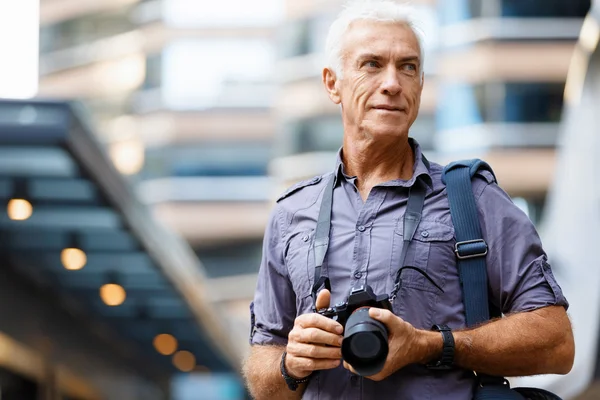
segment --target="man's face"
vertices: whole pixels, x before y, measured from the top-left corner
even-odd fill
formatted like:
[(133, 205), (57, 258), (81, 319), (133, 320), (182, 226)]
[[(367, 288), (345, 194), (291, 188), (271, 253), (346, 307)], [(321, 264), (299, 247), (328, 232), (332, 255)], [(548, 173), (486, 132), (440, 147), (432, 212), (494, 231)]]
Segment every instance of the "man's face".
[(349, 27), (342, 44), (343, 70), (343, 79), (333, 79), (327, 84), (327, 70), (324, 71), (324, 80), (332, 100), (337, 104), (341, 103), (345, 129), (357, 129), (372, 137), (398, 137), (407, 135), (408, 129), (417, 117), (422, 89), (421, 74), (421, 56), (418, 40), (410, 28), (402, 24), (367, 21), (357, 21)]

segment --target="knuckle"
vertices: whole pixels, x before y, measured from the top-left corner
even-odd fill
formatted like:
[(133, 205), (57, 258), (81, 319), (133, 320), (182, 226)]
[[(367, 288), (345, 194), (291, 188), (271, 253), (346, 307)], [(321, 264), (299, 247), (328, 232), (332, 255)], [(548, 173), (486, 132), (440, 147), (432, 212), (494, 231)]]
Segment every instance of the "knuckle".
[(312, 326), (316, 326), (318, 323), (319, 319), (319, 315), (315, 313), (312, 313), (310, 317), (310, 322)]
[(288, 344), (286, 347), (286, 351), (289, 357), (290, 356), (295, 356), (297, 353), (298, 355), (298, 348), (296, 344), (297, 343), (288, 343)]

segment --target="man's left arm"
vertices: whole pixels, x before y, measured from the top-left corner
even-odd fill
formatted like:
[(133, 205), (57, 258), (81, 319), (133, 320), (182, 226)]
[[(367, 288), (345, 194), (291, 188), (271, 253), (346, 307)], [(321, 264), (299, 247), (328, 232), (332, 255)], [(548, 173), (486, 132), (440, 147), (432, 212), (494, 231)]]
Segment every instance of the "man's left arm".
[(521, 376), (551, 373), (564, 374), (570, 372), (574, 356), (574, 341), (571, 325), (567, 315), (568, 303), (553, 274), (536, 228), (528, 216), (517, 207), (506, 193), (488, 176), (478, 177), (474, 187), (483, 237), (488, 245), (488, 254), (486, 258), (488, 280), (489, 300), (504, 316), (479, 327), (455, 333), (456, 350), (455, 362), (458, 366), (483, 373), (510, 376)]
[[(520, 376), (555, 373), (566, 374), (572, 368), (574, 356), (574, 341), (571, 325), (566, 312), (568, 303), (555, 279), (535, 227), (524, 213), (513, 204), (509, 196), (492, 181), (491, 174), (485, 184), (481, 178), (474, 186), (483, 236), (489, 248), (486, 259), (490, 301), (504, 316), (475, 327), (454, 332), (455, 344), (455, 366), (491, 375)], [(383, 379), (409, 363), (427, 363), (440, 357), (442, 350), (442, 337), (440, 333), (418, 330), (389, 311), (371, 309), (370, 315), (386, 324), (390, 332), (390, 351), (386, 365), (382, 371), (371, 379), (378, 380)]]
[[(501, 376), (522, 376), (544, 374), (567, 374), (573, 365), (574, 353), (574, 342), (570, 323), (564, 308), (560, 306), (549, 306), (536, 310), (518, 313), (491, 321), (473, 329), (453, 332), (455, 341), (455, 366), (485, 374)], [(426, 364), (441, 357), (443, 342), (440, 332), (418, 330), (388, 310), (382, 310), (373, 308), (368, 311), (371, 317), (380, 321), (386, 325), (390, 333), (389, 340), (389, 352), (386, 364), (381, 372), (368, 378), (376, 381), (384, 379), (399, 369), (409, 364), (417, 363)], [(352, 369), (348, 364), (344, 363), (345, 368)]]
[(504, 318), (497, 319), (474, 329), (454, 332), (455, 346), (455, 365), (467, 369), (490, 375), (507, 376), (523, 376), (543, 374), (565, 374), (569, 372), (573, 364), (574, 354), (574, 341), (570, 321), (563, 306), (550, 306), (527, 312), (517, 313)]

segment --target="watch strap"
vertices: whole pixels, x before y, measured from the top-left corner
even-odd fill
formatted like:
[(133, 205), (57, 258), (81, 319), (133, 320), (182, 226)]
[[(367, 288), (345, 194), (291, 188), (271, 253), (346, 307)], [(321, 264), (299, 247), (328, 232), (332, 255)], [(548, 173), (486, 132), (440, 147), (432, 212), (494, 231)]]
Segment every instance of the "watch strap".
[(444, 370), (451, 369), (454, 363), (455, 345), (454, 337), (450, 328), (446, 325), (434, 325), (431, 330), (438, 331), (441, 333), (443, 341), (442, 353), (439, 359), (435, 361), (428, 364), (427, 366), (429, 369)]
[(290, 376), (287, 371), (285, 365), (285, 360), (287, 355), (287, 351), (284, 351), (281, 358), (280, 367), (280, 372), (288, 387), (292, 391), (296, 391), (299, 385), (308, 381), (311, 375), (301, 379), (296, 379)]

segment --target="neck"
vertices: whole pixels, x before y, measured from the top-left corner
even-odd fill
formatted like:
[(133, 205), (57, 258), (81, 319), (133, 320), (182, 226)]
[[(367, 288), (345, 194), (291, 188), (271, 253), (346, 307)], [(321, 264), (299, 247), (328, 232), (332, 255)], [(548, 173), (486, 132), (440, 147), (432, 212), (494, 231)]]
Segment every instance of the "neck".
[(343, 160), (345, 168), (347, 174), (357, 177), (356, 184), (364, 200), (368, 195), (372, 187), (387, 181), (399, 179), (408, 180), (413, 176), (414, 155), (411, 147), (407, 140), (399, 140), (395, 142), (384, 146), (371, 140), (367, 141), (344, 140), (343, 149)]

